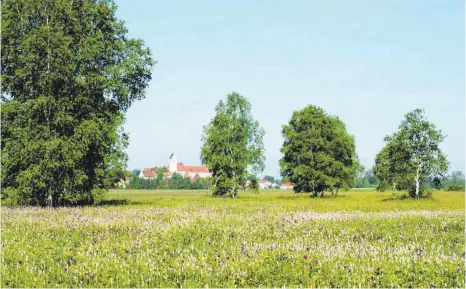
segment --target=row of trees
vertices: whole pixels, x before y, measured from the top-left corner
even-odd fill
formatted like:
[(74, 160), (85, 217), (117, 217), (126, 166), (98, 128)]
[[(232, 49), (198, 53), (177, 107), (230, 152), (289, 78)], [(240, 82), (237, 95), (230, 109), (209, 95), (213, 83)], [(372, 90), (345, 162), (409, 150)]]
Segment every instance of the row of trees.
[[(368, 185), (383, 190), (390, 188), (394, 190), (408, 190), (412, 197), (422, 197), (425, 189), (422, 185), (430, 182), (439, 188), (450, 165), (439, 146), (446, 136), (427, 120), (422, 109), (417, 109), (407, 114), (395, 134), (385, 137), (386, 146), (378, 153), (373, 170), (366, 171), (359, 162), (356, 154), (354, 137), (347, 132), (345, 124), (337, 117), (328, 114), (321, 108), (310, 105), (300, 110), (294, 112), (289, 122), (282, 127), (283, 145), (281, 149), (283, 157), (280, 161), (281, 174), (283, 178), (294, 183), (295, 193), (305, 192), (323, 196), (326, 191), (335, 196), (339, 190), (347, 189), (356, 185), (363, 186)], [(202, 138), (201, 159), (213, 172), (213, 194), (236, 196), (238, 189), (243, 187), (249, 172), (261, 172), (264, 166), (263, 130), (251, 115), (251, 106), (245, 98), (235, 92), (227, 96), (226, 102), (221, 101), (216, 108), (216, 115), (204, 129)]]
[[(311, 105), (300, 111), (294, 112), (290, 121), (287, 125), (283, 126), (282, 133), (285, 140), (281, 150), (284, 156), (280, 161), (281, 174), (285, 179), (294, 183), (294, 191), (299, 192), (311, 192), (315, 195), (330, 191), (335, 195), (340, 189), (352, 187), (359, 164), (355, 151), (354, 137), (347, 133), (344, 123), (336, 117), (327, 115), (322, 109)], [(248, 173), (257, 173), (263, 170), (265, 159), (263, 141), (264, 131), (254, 119), (251, 114), (251, 105), (245, 98), (237, 93), (232, 93), (227, 96), (226, 102), (220, 101), (216, 108), (216, 115), (204, 129), (202, 138), (201, 161), (211, 169), (213, 176), (213, 194), (236, 196), (238, 189), (244, 186)]]

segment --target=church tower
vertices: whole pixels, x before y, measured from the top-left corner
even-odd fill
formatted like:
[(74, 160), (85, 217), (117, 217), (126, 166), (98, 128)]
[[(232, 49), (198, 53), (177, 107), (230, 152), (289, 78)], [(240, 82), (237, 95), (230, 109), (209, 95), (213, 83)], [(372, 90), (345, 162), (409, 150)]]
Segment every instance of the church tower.
[(178, 161), (176, 156), (173, 152), (170, 156), (169, 161), (168, 168), (168, 172), (170, 173), (177, 172), (177, 167)]

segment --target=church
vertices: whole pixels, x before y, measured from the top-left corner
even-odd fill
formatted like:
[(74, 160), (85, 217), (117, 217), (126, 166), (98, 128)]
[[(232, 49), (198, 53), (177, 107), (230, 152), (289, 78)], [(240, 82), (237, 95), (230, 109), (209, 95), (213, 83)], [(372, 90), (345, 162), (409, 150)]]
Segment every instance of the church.
[(212, 175), (208, 169), (207, 166), (187, 166), (182, 163), (183, 162), (178, 162), (177, 156), (173, 153), (172, 153), (169, 159), (168, 170), (169, 175), (174, 174), (172, 173), (177, 173), (183, 176), (184, 177), (188, 177), (186, 176), (193, 178), (197, 175), (202, 178), (211, 177)]

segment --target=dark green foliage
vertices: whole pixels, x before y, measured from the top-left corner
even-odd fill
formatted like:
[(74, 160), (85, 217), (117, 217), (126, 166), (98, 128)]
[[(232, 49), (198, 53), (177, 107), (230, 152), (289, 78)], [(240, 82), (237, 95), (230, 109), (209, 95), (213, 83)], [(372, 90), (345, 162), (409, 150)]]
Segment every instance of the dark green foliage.
[[(431, 195), (431, 191), (430, 191), (424, 186), (420, 185), (418, 195), (419, 198), (423, 198), (430, 197)], [(415, 198), (416, 196), (416, 188), (415, 184), (410, 183), (407, 187), (408, 194), (411, 198)]]
[(341, 188), (348, 188), (353, 185), (356, 175), (356, 171), (360, 166), (356, 157), (354, 138), (347, 133), (345, 124), (337, 117), (328, 115), (320, 108), (311, 105), (299, 111), (294, 112), (288, 124), (283, 126), (282, 133), (284, 141), (281, 151), (284, 155), (280, 162), (282, 176), (295, 184), (294, 188), (295, 192), (312, 192), (315, 197), (319, 192), (322, 196), (325, 191), (330, 191), (335, 195)]
[(259, 184), (258, 179), (256, 175), (251, 174), (246, 177), (246, 180), (250, 182), (249, 185), (248, 185), (244, 187), (245, 190), (248, 189), (257, 193), (259, 192)]
[(145, 97), (145, 90), (151, 77), (151, 69), (154, 64), (149, 49), (145, 48), (142, 41), (128, 38), (123, 22), (115, 18), (116, 7), (112, 1), (68, 0), (7, 0), (2, 2), (1, 57), (2, 125), (1, 132), (2, 202), (12, 205), (64, 205), (91, 204), (102, 199), (107, 189), (123, 177), (127, 158), (123, 150), (128, 145), (128, 137), (121, 129), (125, 112), (133, 102)]
[(216, 107), (216, 115), (203, 129), (201, 153), (201, 160), (203, 164), (207, 165), (212, 173), (213, 179), (213, 184), (212, 189), (213, 195), (225, 195), (236, 196), (238, 189), (244, 188), (248, 169), (258, 172), (263, 170), (265, 158), (264, 154), (263, 137), (265, 132), (253, 118), (251, 112), (251, 106), (247, 99), (238, 94), (233, 92), (227, 96), (226, 104), (222, 99)]
[[(375, 161), (375, 165), (373, 168), (373, 173), (380, 181), (377, 186), (377, 190), (382, 191), (389, 189), (393, 191), (398, 190), (403, 190), (408, 188), (411, 181), (411, 177), (405, 173), (410, 165), (409, 160), (409, 153), (405, 147), (393, 142), (388, 142), (384, 148), (377, 154)], [(389, 140), (389, 138), (385, 138), (385, 142)]]
[(440, 189), (442, 186), (441, 180), (440, 178), (436, 176), (436, 177), (433, 178), (432, 182), (433, 184), (436, 189)]
[(253, 179), (250, 184), (249, 187), (250, 190), (257, 192), (259, 191), (259, 184), (257, 179)]

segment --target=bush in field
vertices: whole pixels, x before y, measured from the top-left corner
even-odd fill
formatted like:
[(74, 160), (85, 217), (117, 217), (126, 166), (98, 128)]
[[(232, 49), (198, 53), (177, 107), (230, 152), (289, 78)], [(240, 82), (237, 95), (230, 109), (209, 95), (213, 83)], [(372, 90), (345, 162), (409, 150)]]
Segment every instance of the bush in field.
[(237, 195), (237, 190), (244, 187), (248, 169), (256, 172), (263, 171), (265, 158), (264, 154), (263, 137), (265, 132), (253, 118), (251, 112), (251, 104), (242, 96), (236, 93), (232, 93), (227, 96), (227, 102), (221, 100), (216, 107), (216, 115), (203, 129), (201, 153), (201, 159), (202, 163), (208, 166), (212, 173), (212, 178), (213, 184), (211, 188), (214, 195), (229, 195), (233, 197)]
[(295, 192), (312, 192), (315, 197), (319, 193), (323, 196), (324, 191), (328, 190), (335, 194), (341, 189), (351, 187), (355, 181), (356, 170), (360, 168), (355, 151), (354, 137), (347, 133), (345, 124), (337, 117), (328, 115), (323, 109), (310, 105), (299, 111), (294, 112), (288, 124), (283, 126), (282, 131), (284, 141), (281, 151), (284, 155), (280, 161), (281, 175), (295, 184), (294, 188)]
[(115, 17), (116, 5), (111, 1), (75, 1), (63, 0), (47, 1), (25, 0), (7, 0), (1, 2), (2, 17), (1, 34), (1, 89), (2, 93), (1, 160), (2, 173), (1, 178), (2, 202), (14, 205), (64, 205), (91, 204), (101, 198), (105, 191), (123, 177), (127, 158), (124, 150), (128, 143), (128, 137), (123, 131), (124, 114), (134, 101), (144, 98), (154, 62), (149, 49), (139, 40), (129, 38), (124, 23)]

